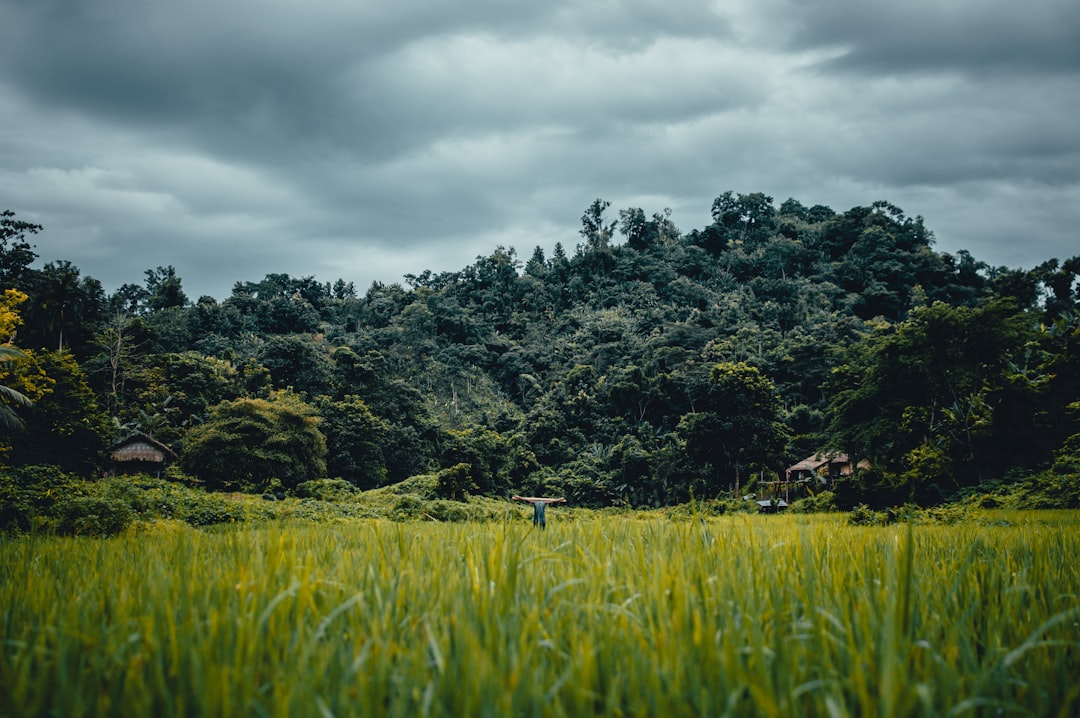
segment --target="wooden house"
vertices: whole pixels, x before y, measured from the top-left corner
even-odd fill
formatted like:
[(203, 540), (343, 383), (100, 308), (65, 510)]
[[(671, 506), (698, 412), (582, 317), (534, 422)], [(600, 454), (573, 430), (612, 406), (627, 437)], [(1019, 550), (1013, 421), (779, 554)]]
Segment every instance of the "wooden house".
[(846, 453), (817, 453), (787, 468), (785, 473), (787, 481), (793, 483), (809, 483), (813, 490), (830, 485), (837, 479), (842, 476), (850, 475), (855, 468)]
[(113, 445), (110, 452), (114, 473), (125, 474), (135, 474), (142, 473), (158, 476), (162, 474), (166, 465), (177, 460), (177, 456), (170, 447), (142, 433), (135, 433)]
[[(759, 503), (764, 507), (764, 502), (773, 502), (774, 511), (778, 505), (774, 502), (780, 501), (786, 509), (787, 502), (813, 494), (831, 487), (838, 478), (851, 474), (855, 467), (847, 455), (842, 453), (818, 453), (806, 458), (787, 468), (783, 479), (762, 482), (769, 499), (763, 498)], [(863, 469), (869, 466), (868, 462), (862, 461), (857, 465)]]

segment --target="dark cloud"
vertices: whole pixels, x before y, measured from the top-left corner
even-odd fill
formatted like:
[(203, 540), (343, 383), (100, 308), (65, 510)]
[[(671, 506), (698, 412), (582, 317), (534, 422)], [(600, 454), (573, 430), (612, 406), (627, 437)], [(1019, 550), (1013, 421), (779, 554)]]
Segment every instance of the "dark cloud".
[[(885, 198), (926, 219), (946, 251), (966, 248), (993, 263), (1030, 264), (1073, 251), (1080, 145), (1072, 124), (1078, 107), (1074, 3), (1039, 0), (1019, 8), (993, 3), (733, 1), (509, 2), (505, 0), (364, 2), (313, 0), (307, 2), (111, 0), (6, 0), (0, 14), (0, 202), (47, 229), (38, 239), (42, 260), (68, 258), (112, 288), (158, 265), (176, 265), (190, 294), (226, 295), (234, 282), (277, 272), (332, 279), (397, 281), (405, 272), (457, 269), (502, 243), (528, 255), (535, 245), (574, 247), (581, 211), (597, 196), (652, 212), (671, 206), (676, 222), (686, 230), (705, 225), (712, 199), (724, 190), (755, 191), (843, 209)], [(1025, 245), (1014, 239), (1020, 226), (1029, 233)]]
[(793, 3), (789, 7), (794, 24), (793, 46), (803, 49), (824, 47), (837, 49), (842, 53), (828, 62), (832, 67), (883, 74), (954, 71), (983, 75), (1004, 72), (1076, 73), (1080, 66), (1080, 4), (1069, 0), (1040, 0), (1024, 4), (1002, 0), (975, 0), (890, 2), (877, 0), (823, 0)]

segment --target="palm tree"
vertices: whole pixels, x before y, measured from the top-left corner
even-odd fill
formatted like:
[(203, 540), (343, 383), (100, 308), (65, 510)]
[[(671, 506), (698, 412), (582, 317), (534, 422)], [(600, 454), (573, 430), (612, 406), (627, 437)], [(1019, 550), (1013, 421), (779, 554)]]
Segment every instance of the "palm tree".
[(47, 327), (58, 331), (58, 350), (64, 350), (64, 328), (74, 322), (80, 312), (81, 297), (80, 272), (71, 262), (64, 260), (47, 264), (41, 272), (42, 282), (40, 302), (46, 316)]
[[(20, 392), (7, 386), (0, 385), (0, 433), (8, 434), (26, 429), (24, 423), (11, 407), (12, 404), (23, 406), (30, 406), (32, 401)], [(0, 345), (0, 364), (6, 364), (14, 361), (24, 356), (22, 351), (10, 345)]]

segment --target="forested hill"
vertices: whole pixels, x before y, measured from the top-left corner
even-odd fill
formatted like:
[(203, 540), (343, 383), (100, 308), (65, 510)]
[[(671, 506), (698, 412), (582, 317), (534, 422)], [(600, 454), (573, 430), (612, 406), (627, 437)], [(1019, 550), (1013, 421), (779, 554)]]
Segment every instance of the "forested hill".
[(139, 430), (171, 446), (181, 456), (178, 471), (211, 487), (263, 491), (328, 476), (369, 488), (433, 472), (447, 497), (552, 491), (588, 504), (656, 505), (728, 495), (821, 450), (841, 451), (871, 467), (835, 487), (840, 504), (943, 501), (970, 487), (1080, 471), (1080, 256), (1026, 270), (990, 267), (968, 253), (937, 253), (930, 229), (886, 201), (844, 211), (728, 191), (714, 201), (710, 226), (683, 232), (663, 213), (613, 209), (599, 199), (586, 209), (574, 248), (522, 255), (502, 246), (457, 272), (407, 274), (404, 285), (374, 283), (362, 296), (347, 277), (328, 283), (281, 274), (236, 283), (230, 298), (189, 300), (173, 267), (158, 267), (109, 296), (68, 262), (33, 269), (32, 235), (41, 229), (5, 212), (0, 257), (0, 287), (6, 289), (0, 331), (22, 318), (13, 342), (28, 355), (5, 363), (0, 382), (34, 400), (34, 409), (6, 404), (26, 425), (8, 430), (7, 464), (53, 464), (87, 474), (106, 468), (105, 449), (116, 439)]

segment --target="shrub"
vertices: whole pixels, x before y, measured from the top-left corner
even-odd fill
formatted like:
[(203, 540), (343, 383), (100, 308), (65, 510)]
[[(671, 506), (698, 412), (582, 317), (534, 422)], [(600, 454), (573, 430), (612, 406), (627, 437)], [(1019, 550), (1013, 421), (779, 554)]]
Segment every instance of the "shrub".
[(437, 498), (438, 477), (434, 474), (423, 474), (414, 476), (385, 488), (379, 491), (385, 490), (390, 493), (400, 495), (411, 494), (424, 499), (433, 499)]
[(231, 523), (245, 520), (245, 513), (241, 504), (218, 495), (191, 492), (184, 496), (177, 504), (177, 513), (176, 517), (193, 526), (207, 526), (216, 524)]
[(404, 494), (399, 498), (394, 507), (392, 515), (395, 520), (406, 520), (416, 518), (422, 515), (424, 509), (425, 503), (421, 497), (411, 494)]
[(75, 486), (82, 484), (81, 480), (66, 473), (56, 466), (24, 466), (0, 471), (0, 531), (11, 532), (24, 532), (30, 529), (36, 518), (45, 519), (53, 516), (56, 504), (71, 494)]
[(468, 506), (457, 502), (444, 500), (436, 500), (428, 504), (424, 513), (434, 519), (439, 521), (454, 522), (465, 522), (471, 519), (470, 512)]
[(864, 526), (882, 526), (890, 523), (885, 513), (880, 511), (874, 511), (864, 504), (860, 504), (851, 511), (848, 518), (849, 525)]
[(880, 511), (875, 511), (864, 505), (857, 506), (849, 515), (848, 521), (849, 525), (868, 525), (885, 526), (900, 522), (908, 522), (916, 524), (928, 524), (951, 525), (970, 517), (970, 507), (963, 504), (944, 505), (930, 508), (921, 508), (911, 503), (900, 507), (893, 507)]
[(207, 421), (195, 427), (188, 433), (181, 459), (184, 470), (202, 479), (208, 487), (232, 490), (264, 491), (276, 477), (286, 489), (294, 487), (299, 483), (325, 476), (326, 438), (317, 430), (318, 421), (313, 408), (294, 396), (278, 392), (271, 401), (260, 399), (240, 399), (221, 403), (212, 408)]
[(451, 467), (441, 470), (436, 474), (437, 480), (435, 492), (440, 498), (463, 500), (471, 493), (480, 490), (472, 475), (472, 465), (465, 463), (459, 463)]
[(342, 479), (319, 479), (303, 482), (297, 485), (295, 491), (296, 496), (300, 498), (310, 498), (325, 501), (342, 501), (354, 498), (361, 492), (356, 486)]
[(815, 495), (799, 499), (795, 501), (790, 505), (788, 510), (795, 513), (822, 513), (833, 512), (838, 510), (836, 503), (835, 496), (832, 491), (823, 491)]
[(65, 535), (90, 536), (100, 537), (118, 535), (131, 524), (135, 515), (129, 504), (120, 499), (97, 496), (78, 496), (63, 500), (56, 507), (57, 520), (56, 532)]

